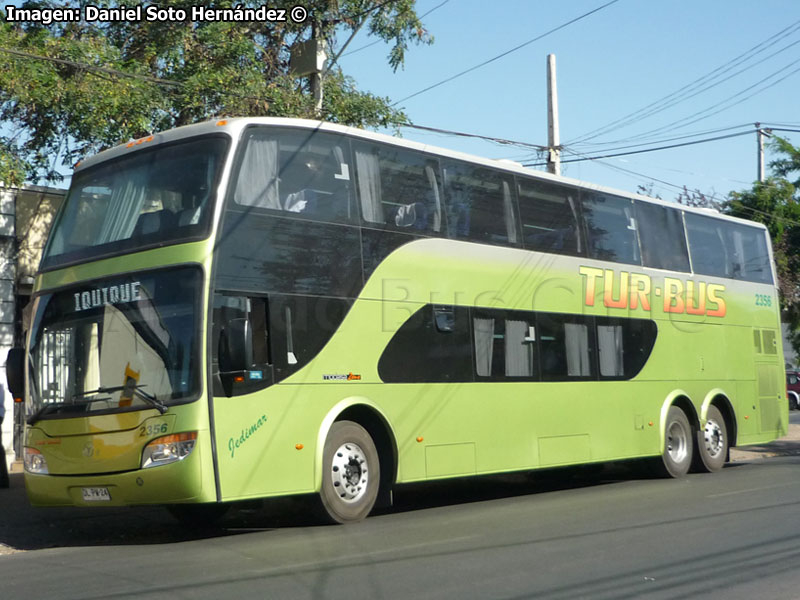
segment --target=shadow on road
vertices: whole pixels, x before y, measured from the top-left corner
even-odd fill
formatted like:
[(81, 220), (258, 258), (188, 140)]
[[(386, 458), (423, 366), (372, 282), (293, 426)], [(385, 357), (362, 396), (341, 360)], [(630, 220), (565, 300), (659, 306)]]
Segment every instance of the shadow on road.
[[(313, 526), (319, 523), (313, 498), (287, 498), (233, 505), (231, 510), (215, 525), (187, 525), (178, 521), (161, 507), (33, 508), (27, 501), (22, 474), (11, 474), (11, 489), (0, 489), (0, 556), (18, 551), (60, 547), (165, 544), (281, 528)], [(393, 507), (375, 509), (376, 514), (399, 513), (434, 507), (462, 504), (619, 483), (626, 481), (656, 477), (646, 461), (627, 462), (543, 470), (535, 472), (465, 478), (398, 486), (394, 493)], [(742, 450), (732, 450), (732, 462), (727, 467), (734, 467), (754, 459), (800, 454), (800, 434), (760, 446), (752, 446)]]
[[(0, 489), (0, 555), (21, 551), (63, 547), (136, 545), (173, 543), (280, 528), (313, 526), (319, 523), (312, 499), (307, 497), (278, 499), (235, 505), (217, 524), (205, 526), (187, 525), (179, 522), (162, 507), (103, 507), (81, 508), (70, 507), (40, 508), (29, 506), (21, 474), (11, 474), (11, 489)], [(605, 484), (648, 476), (642, 469), (597, 466), (539, 471), (535, 475), (515, 474), (450, 480), (439, 482), (400, 486), (394, 495), (394, 505), (390, 508), (376, 509), (377, 514), (404, 512), (433, 507), (468, 503)]]
[(242, 534), (254, 529), (261, 530), (313, 524), (315, 520), (307, 509), (308, 503), (284, 499), (274, 501), (232, 505), (232, 509), (217, 523), (210, 525), (187, 525), (178, 521), (162, 507), (56, 507), (52, 508), (32, 507), (27, 500), (22, 474), (12, 474), (10, 489), (0, 489), (0, 556), (18, 551), (63, 547), (133, 545), (174, 543), (206, 538)]

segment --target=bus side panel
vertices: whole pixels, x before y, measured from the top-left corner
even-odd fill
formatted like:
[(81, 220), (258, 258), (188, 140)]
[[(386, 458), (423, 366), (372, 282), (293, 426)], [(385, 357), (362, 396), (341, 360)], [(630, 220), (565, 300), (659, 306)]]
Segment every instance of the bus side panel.
[(311, 401), (317, 390), (313, 394), (301, 386), (277, 385), (259, 393), (232, 397), (215, 397), (213, 401), (217, 440), (217, 455), (222, 499), (227, 500), (313, 491), (314, 456), (316, 429), (312, 424), (321, 422), (323, 410), (313, 410), (313, 406), (323, 407), (324, 400)]

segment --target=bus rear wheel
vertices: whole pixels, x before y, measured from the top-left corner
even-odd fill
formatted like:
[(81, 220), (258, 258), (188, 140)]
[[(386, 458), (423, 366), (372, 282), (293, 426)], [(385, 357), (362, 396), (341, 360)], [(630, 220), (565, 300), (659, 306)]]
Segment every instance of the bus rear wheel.
[(684, 411), (676, 406), (670, 406), (665, 424), (664, 441), (664, 446), (661, 459), (661, 466), (664, 474), (670, 477), (676, 478), (684, 476), (692, 465), (693, 451), (694, 446), (691, 425)]
[(720, 470), (727, 460), (729, 444), (726, 423), (720, 411), (714, 406), (709, 406), (707, 413), (707, 418), (705, 426), (697, 432), (697, 453), (696, 464), (697, 470), (712, 472)]
[(323, 451), (323, 468), (320, 498), (325, 517), (330, 521), (336, 523), (348, 523), (363, 520), (371, 512), (377, 497), (380, 480), (380, 467), (377, 449), (369, 433), (360, 425), (351, 421), (338, 421), (333, 424), (328, 434)]

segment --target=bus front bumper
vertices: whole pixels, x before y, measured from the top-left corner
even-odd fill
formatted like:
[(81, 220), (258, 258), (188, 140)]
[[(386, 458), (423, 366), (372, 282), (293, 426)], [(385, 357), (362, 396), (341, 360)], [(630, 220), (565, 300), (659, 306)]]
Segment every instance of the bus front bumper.
[(152, 468), (120, 473), (93, 475), (42, 475), (25, 472), (25, 484), (29, 500), (33, 506), (113, 506), (213, 502), (217, 500), (213, 477), (203, 477), (199, 453), (195, 452), (184, 460)]

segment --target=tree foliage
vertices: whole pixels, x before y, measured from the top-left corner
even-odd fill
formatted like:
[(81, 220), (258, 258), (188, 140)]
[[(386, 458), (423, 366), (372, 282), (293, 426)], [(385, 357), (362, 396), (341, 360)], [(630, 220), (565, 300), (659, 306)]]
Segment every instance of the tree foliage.
[[(409, 43), (431, 42), (415, 11), (415, 0), (305, 0), (309, 18), (303, 22), (163, 22), (133, 21), (51, 23), (7, 23), (0, 9), (0, 49), (6, 66), (0, 73), (0, 181), (19, 185), (24, 179), (57, 181), (59, 165), (71, 166), (79, 158), (131, 138), (221, 115), (316, 117), (307, 78), (291, 76), (289, 66), (290, 49), (312, 37), (312, 30), (326, 39), (333, 52), (355, 31), (363, 30), (389, 44), (388, 64), (394, 69), (401, 68)], [(385, 98), (357, 90), (356, 82), (335, 65), (323, 76), (324, 102), (320, 119), (361, 127), (398, 126), (407, 118)], [(85, 3), (36, 0), (19, 5), (26, 9), (79, 7)], [(213, 3), (213, 8), (261, 7), (261, 1), (221, 0)], [(194, 0), (162, 0), (157, 6), (190, 9)], [(274, 0), (269, 7), (289, 10), (298, 3), (291, 0)], [(99, 0), (93, 5), (113, 9), (133, 3)]]
[[(796, 353), (800, 354), (800, 150), (783, 138), (774, 138), (770, 148), (779, 156), (769, 164), (773, 175), (763, 182), (755, 182), (750, 190), (731, 193), (724, 211), (729, 214), (763, 223), (768, 229), (771, 236), (779, 281), (779, 290), (784, 321), (790, 325), (790, 340)], [(798, 177), (793, 183), (791, 177)]]
[(715, 208), (718, 204), (713, 200), (714, 194), (707, 194), (698, 189), (691, 190), (686, 186), (684, 185), (682, 190), (676, 198), (676, 202), (688, 206), (702, 208)]

